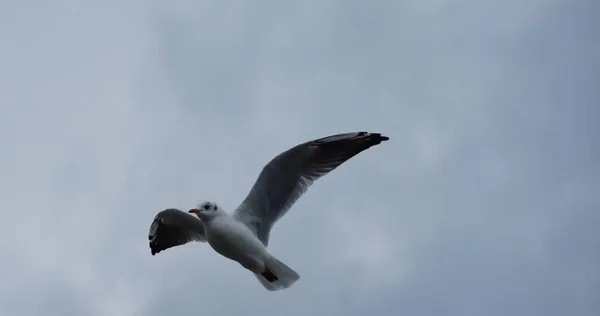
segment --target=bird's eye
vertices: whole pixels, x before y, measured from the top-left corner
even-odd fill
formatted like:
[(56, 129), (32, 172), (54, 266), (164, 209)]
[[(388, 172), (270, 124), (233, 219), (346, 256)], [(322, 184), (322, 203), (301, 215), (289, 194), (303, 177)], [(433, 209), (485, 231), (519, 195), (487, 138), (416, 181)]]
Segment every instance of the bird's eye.
[(205, 204), (204, 207), (205, 210), (209, 210), (210, 208), (210, 204)]

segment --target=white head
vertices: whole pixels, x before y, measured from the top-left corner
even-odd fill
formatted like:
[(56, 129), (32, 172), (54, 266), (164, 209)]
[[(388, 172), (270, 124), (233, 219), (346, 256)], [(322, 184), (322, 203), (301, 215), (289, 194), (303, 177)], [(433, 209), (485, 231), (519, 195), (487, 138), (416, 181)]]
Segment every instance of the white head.
[(206, 201), (197, 205), (197, 207), (189, 210), (188, 213), (192, 213), (197, 215), (200, 220), (207, 222), (225, 213), (215, 202)]

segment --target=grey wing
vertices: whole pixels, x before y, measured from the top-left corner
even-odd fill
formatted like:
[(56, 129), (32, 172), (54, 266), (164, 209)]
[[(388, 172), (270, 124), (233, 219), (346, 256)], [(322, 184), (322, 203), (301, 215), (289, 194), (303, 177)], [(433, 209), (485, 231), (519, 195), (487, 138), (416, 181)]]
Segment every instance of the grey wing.
[(197, 217), (176, 209), (167, 209), (158, 213), (151, 224), (148, 235), (151, 254), (153, 255), (169, 248), (185, 244), (193, 241), (206, 242), (206, 237), (203, 224)]
[(264, 166), (248, 195), (234, 212), (234, 216), (246, 224), (266, 246), (268, 243), (270, 230), (274, 223), (283, 216), (296, 201), (306, 192), (313, 182), (330, 172), (352, 157), (369, 148), (389, 139), (389, 138), (378, 133), (356, 132), (334, 135), (310, 141), (296, 146), (278, 155)]

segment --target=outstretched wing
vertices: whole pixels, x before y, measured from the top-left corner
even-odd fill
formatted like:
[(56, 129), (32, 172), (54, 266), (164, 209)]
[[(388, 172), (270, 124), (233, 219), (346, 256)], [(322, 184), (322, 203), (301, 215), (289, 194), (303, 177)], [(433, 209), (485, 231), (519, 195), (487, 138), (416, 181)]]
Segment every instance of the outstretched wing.
[(265, 165), (248, 195), (234, 212), (234, 216), (248, 226), (266, 246), (268, 243), (270, 230), (274, 223), (285, 214), (294, 203), (304, 194), (314, 181), (330, 172), (352, 157), (369, 148), (389, 139), (389, 138), (378, 133), (356, 132), (334, 135), (310, 141), (296, 146), (280, 154)]
[(148, 235), (151, 254), (153, 255), (169, 248), (185, 244), (194, 241), (206, 242), (206, 237), (203, 224), (197, 217), (176, 209), (167, 209), (158, 213), (155, 217), (150, 227)]

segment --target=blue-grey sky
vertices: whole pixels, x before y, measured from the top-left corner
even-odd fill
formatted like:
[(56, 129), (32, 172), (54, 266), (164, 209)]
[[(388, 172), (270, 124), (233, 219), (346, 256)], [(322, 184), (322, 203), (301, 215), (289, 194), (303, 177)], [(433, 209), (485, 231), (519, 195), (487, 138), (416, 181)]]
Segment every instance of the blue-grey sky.
[[(499, 315), (591, 316), (600, 314), (600, 150), (597, 124), (600, 119), (600, 72), (599, 3), (593, 0), (421, 1), (316, 1), (177, 1), (131, 0), (78, 1), (0, 0), (0, 198), (3, 204), (0, 243), (0, 315), (118, 316), (201, 315)], [(217, 254), (207, 244), (186, 244), (151, 257), (146, 235), (154, 214), (168, 207), (188, 208), (203, 200), (214, 200), (230, 211), (244, 198), (265, 163), (280, 152), (300, 142), (337, 133), (359, 130), (382, 132), (392, 140), (362, 153), (314, 184), (272, 231), (270, 251), (302, 275), (292, 288), (277, 293), (265, 291), (252, 274)]]

